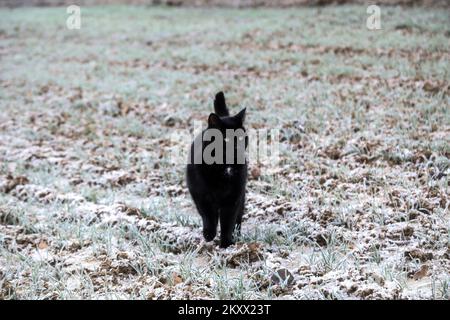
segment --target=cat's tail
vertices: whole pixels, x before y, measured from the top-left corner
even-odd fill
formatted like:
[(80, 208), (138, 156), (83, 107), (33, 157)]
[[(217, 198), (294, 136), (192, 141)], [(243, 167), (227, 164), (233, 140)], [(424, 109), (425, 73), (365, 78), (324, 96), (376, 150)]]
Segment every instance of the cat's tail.
[(214, 104), (214, 109), (216, 114), (220, 117), (230, 116), (229, 115), (229, 111), (226, 105), (225, 98), (223, 92), (218, 92), (215, 97)]

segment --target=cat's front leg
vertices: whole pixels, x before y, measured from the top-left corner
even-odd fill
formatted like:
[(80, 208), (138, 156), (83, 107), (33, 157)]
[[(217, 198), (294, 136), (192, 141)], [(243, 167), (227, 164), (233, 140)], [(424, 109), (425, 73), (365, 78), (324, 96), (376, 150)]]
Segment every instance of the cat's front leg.
[(218, 219), (217, 214), (214, 213), (202, 216), (203, 224), (203, 234), (204, 238), (207, 242), (212, 241), (215, 237), (217, 233), (217, 229)]
[(233, 233), (236, 225), (237, 215), (237, 210), (236, 205), (232, 207), (226, 207), (221, 209), (219, 218), (220, 218), (221, 235), (220, 238), (220, 248), (226, 248), (234, 243), (233, 238)]
[(244, 213), (245, 201), (245, 192), (241, 197), (241, 198), (239, 206), (237, 210), (236, 227), (235, 226), (236, 232), (236, 234), (239, 238), (241, 235), (241, 230), (242, 218)]
[(217, 209), (213, 206), (209, 200), (205, 199), (199, 201), (197, 208), (202, 218), (203, 226), (203, 236), (207, 242), (212, 241), (215, 237), (217, 233), (218, 218), (218, 214)]

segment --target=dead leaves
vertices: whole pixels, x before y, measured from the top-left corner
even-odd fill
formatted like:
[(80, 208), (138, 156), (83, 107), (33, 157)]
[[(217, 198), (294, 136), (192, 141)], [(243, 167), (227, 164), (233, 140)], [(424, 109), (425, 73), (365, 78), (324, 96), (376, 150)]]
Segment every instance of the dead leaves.
[(68, 242), (66, 246), (66, 250), (71, 253), (74, 253), (82, 249), (83, 248), (90, 246), (92, 243), (92, 241), (90, 240), (86, 240), (82, 241), (78, 240), (72, 240)]
[(120, 170), (113, 172), (109, 173), (106, 177), (107, 182), (112, 186), (117, 187), (121, 187), (125, 186), (130, 183), (135, 181), (137, 179), (136, 178), (132, 173), (126, 172)]
[(177, 124), (181, 124), (182, 122), (182, 120), (178, 117), (171, 115), (169, 115), (164, 118), (163, 122), (165, 126), (172, 127), (176, 126)]
[(225, 251), (222, 256), (226, 264), (227, 265), (233, 268), (259, 261), (264, 260), (264, 253), (263, 255), (261, 244), (257, 243), (246, 243), (242, 244), (237, 244), (236, 247), (231, 247), (231, 249)]
[(414, 227), (410, 225), (403, 227), (402, 228), (399, 224), (398, 226), (393, 226), (388, 230), (387, 234), (387, 238), (399, 241), (405, 241), (409, 240), (413, 237), (414, 233)]
[(323, 234), (319, 234), (314, 238), (316, 239), (314, 239), (317, 244), (322, 247), (326, 247), (328, 243), (328, 241), (327, 236), (321, 235)]
[(428, 274), (429, 266), (427, 265), (422, 265), (420, 269), (412, 275), (413, 279), (417, 281), (427, 276)]
[(0, 300), (3, 300), (14, 295), (14, 288), (10, 281), (6, 279), (2, 272), (0, 270)]
[(24, 176), (19, 176), (13, 177), (12, 175), (8, 175), (6, 178), (6, 182), (2, 183), (4, 184), (0, 186), (0, 191), (5, 193), (9, 193), (10, 192), (18, 186), (28, 184), (29, 182), (28, 178)]
[(134, 207), (130, 207), (124, 204), (119, 204), (118, 209), (130, 216), (134, 216), (141, 217), (142, 215), (142, 211), (139, 209)]
[(48, 244), (46, 240), (43, 239), (38, 243), (37, 248), (43, 250), (43, 249), (47, 249), (48, 248)]
[(409, 226), (405, 227), (402, 231), (402, 233), (403, 237), (408, 239), (409, 238), (413, 236), (414, 232), (414, 228), (412, 226)]
[(323, 154), (327, 157), (333, 160), (337, 160), (341, 158), (341, 154), (342, 154), (341, 148), (334, 146), (330, 146), (323, 151)]
[(250, 175), (251, 179), (257, 180), (261, 175), (261, 169), (257, 166), (256, 166), (252, 168), (250, 172), (251, 173)]
[(182, 277), (177, 273), (176, 272), (172, 274), (172, 283), (175, 285), (182, 283), (183, 281)]
[(288, 286), (293, 284), (294, 282), (294, 277), (290, 271), (285, 268), (281, 268), (276, 270), (272, 273), (271, 280), (271, 282), (275, 284), (287, 285)]
[(108, 274), (112, 275), (116, 277), (122, 277), (130, 275), (137, 275), (137, 271), (134, 265), (140, 262), (135, 260), (136, 257), (132, 256), (127, 252), (117, 252), (114, 259), (112, 259), (109, 257), (104, 257), (102, 262), (100, 264), (100, 271), (99, 269), (100, 274)]
[(18, 215), (11, 210), (3, 209), (5, 208), (0, 208), (0, 224), (7, 225), (18, 225), (20, 221)]
[(448, 95), (450, 92), (450, 86), (443, 82), (433, 81), (428, 80), (423, 84), (422, 89), (427, 92), (433, 94), (437, 94), (440, 92), (441, 92)]
[(418, 260), (421, 262), (425, 262), (433, 259), (433, 253), (420, 250), (421, 249), (413, 249), (411, 250), (405, 251), (404, 255), (406, 259), (411, 260), (417, 259)]

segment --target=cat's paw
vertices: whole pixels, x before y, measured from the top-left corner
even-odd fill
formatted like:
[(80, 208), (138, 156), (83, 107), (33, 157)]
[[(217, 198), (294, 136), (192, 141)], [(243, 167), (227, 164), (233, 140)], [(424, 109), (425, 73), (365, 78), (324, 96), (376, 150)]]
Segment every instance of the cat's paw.
[(211, 231), (205, 230), (203, 230), (203, 235), (206, 242), (210, 242), (210, 241), (214, 240), (214, 239), (216, 235), (216, 233)]
[(226, 248), (234, 244), (234, 241), (228, 240), (222, 240), (221, 238), (220, 244), (220, 248)]

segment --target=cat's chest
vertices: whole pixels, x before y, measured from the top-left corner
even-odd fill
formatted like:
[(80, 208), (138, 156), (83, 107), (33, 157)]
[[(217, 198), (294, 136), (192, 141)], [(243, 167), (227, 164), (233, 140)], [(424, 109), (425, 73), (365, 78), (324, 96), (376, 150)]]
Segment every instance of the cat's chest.
[(207, 168), (208, 170), (203, 171), (203, 175), (205, 179), (211, 184), (211, 187), (218, 187), (219, 189), (223, 187), (227, 188), (231, 185), (236, 185), (234, 184), (240, 185), (242, 180), (245, 178), (246, 166), (224, 165), (222, 166), (216, 166)]
[(233, 167), (231, 166), (225, 166), (224, 170), (223, 171), (223, 176), (227, 178), (231, 178), (235, 175), (235, 171)]

